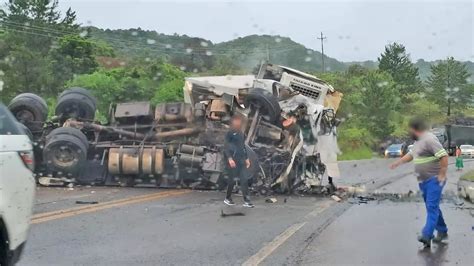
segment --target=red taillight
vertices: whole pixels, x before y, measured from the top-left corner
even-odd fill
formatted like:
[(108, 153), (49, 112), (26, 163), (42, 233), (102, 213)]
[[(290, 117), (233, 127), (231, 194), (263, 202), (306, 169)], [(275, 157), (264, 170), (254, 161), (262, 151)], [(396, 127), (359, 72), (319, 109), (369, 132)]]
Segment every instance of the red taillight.
[(20, 151), (19, 154), (22, 160), (26, 167), (32, 171), (34, 171), (34, 155), (32, 151)]

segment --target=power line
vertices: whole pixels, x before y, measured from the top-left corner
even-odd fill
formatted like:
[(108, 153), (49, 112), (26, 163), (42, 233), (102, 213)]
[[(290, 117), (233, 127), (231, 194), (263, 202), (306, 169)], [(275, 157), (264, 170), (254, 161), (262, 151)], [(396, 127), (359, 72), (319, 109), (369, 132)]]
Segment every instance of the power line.
[[(127, 49), (141, 51), (147, 50), (151, 52), (155, 52), (167, 54), (190, 54), (194, 55), (194, 53), (190, 52), (182, 51), (177, 49), (156, 47), (148, 46), (142, 43), (135, 42), (115, 39), (102, 38), (108, 41), (115, 42), (119, 42), (127, 46)], [(51, 38), (56, 39), (60, 39), (61, 36), (55, 36), (47, 34), (48, 32), (43, 31), (41, 32), (35, 32), (23, 30), (16, 28), (11, 28), (0, 26), (0, 27), (10, 31), (22, 33), (31, 35), (35, 36), (39, 36)], [(265, 50), (252, 50), (242, 51), (242, 55), (246, 52), (246, 54), (250, 54), (258, 52), (265, 52)], [(292, 48), (290, 49), (274, 50), (273, 53), (280, 53), (289, 51), (294, 49)], [(217, 53), (213, 52), (208, 56), (215, 55), (221, 55), (228, 56), (228, 53)], [(220, 50), (223, 51), (227, 51), (229, 52), (234, 50)]]
[[(6, 29), (11, 29), (12, 26), (17, 29), (39, 31), (44, 34), (45, 33), (57, 34), (59, 38), (63, 34), (78, 34), (77, 32), (61, 30), (54, 29), (50, 27), (43, 27), (24, 24), (13, 22), (5, 21), (3, 24), (7, 25)], [(228, 49), (213, 47), (209, 49), (204, 47), (189, 47), (187, 48), (181, 48), (185, 50), (190, 48), (194, 51), (202, 52), (206, 52), (212, 50), (219, 52), (250, 52), (249, 49), (244, 48), (239, 49), (237, 48), (226, 48)], [(103, 39), (110, 42), (117, 42), (128, 45), (144, 45), (136, 41), (119, 39), (111, 37), (106, 36), (96, 37), (96, 38)], [(295, 48), (290, 46), (286, 46), (272, 49), (272, 52), (283, 52), (292, 50)], [(263, 48), (259, 48), (251, 49), (250, 51), (255, 52), (259, 52), (269, 54), (270, 49), (269, 49), (268, 45)], [(156, 44), (159, 45), (167, 51), (172, 50), (177, 50), (180, 48), (172, 48), (165, 44)], [(149, 46), (144, 46), (147, 48), (152, 48)], [(226, 55), (225, 53), (220, 55)], [(188, 54), (190, 52), (185, 52)]]

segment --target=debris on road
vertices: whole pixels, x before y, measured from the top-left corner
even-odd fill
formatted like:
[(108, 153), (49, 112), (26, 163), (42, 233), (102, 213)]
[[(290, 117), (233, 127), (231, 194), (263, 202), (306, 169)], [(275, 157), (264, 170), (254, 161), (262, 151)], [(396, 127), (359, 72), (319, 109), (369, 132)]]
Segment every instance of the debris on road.
[(56, 178), (50, 177), (42, 176), (37, 178), (39, 184), (40, 184), (44, 186), (65, 186), (66, 184), (73, 183), (74, 181), (73, 179), (65, 178)]
[(343, 201), (342, 200), (341, 198), (335, 195), (332, 195), (331, 197), (334, 201), (339, 202)]
[(463, 198), (472, 203), (474, 203), (474, 170), (463, 174), (458, 182), (458, 195)]
[(241, 212), (227, 213), (227, 214), (223, 212), (225, 211), (221, 210), (221, 217), (226, 218), (224, 217), (235, 216), (245, 216), (245, 214)]
[(366, 193), (366, 188), (363, 184), (362, 186), (340, 186), (337, 188), (344, 191), (351, 196), (361, 195), (362, 194)]
[(100, 202), (96, 201), (84, 201), (78, 200), (74, 203), (79, 204), (97, 204)]
[(277, 199), (273, 197), (269, 198), (268, 198), (264, 201), (267, 203), (276, 203), (277, 201)]

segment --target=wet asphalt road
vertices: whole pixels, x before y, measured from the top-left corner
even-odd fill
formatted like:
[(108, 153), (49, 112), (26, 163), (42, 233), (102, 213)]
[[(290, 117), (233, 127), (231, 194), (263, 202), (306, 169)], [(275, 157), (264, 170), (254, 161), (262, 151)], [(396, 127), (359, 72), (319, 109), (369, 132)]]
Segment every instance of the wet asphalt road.
[[(446, 198), (442, 206), (450, 231), (449, 245), (433, 246), (431, 250), (421, 250), (415, 239), (423, 223), (425, 212), (419, 197), (402, 202), (379, 199), (363, 205), (349, 199), (339, 204), (328, 198), (289, 196), (277, 196), (278, 203), (264, 203), (264, 198), (255, 198), (256, 208), (226, 207), (222, 204), (223, 193), (212, 191), (181, 191), (176, 194), (171, 190), (162, 190), (142, 188), (88, 187), (70, 189), (64, 188), (38, 188), (35, 215), (53, 214), (48, 221), (34, 220), (24, 255), (18, 265), (130, 265), (135, 264), (158, 265), (239, 265), (245, 263), (267, 265), (470, 265), (474, 259), (474, 219), (469, 209), (460, 209), (454, 196), (459, 175), (451, 165), (449, 169), (449, 182), (445, 190)], [(404, 193), (417, 190), (417, 183), (412, 173), (412, 166), (404, 166), (394, 171), (387, 170), (390, 160), (367, 160), (341, 163), (342, 178), (337, 183), (344, 185), (358, 184), (382, 194), (391, 193)], [(76, 205), (76, 200), (100, 202), (98, 205)], [(244, 216), (221, 217), (221, 212), (228, 213), (242, 212)], [(97, 209), (91, 210), (67, 211), (77, 207)], [(466, 163), (466, 168), (474, 168), (474, 162)], [(234, 197), (235, 202), (240, 204), (242, 198)], [(66, 209), (67, 215), (55, 211)], [(474, 207), (465, 203), (463, 207)]]

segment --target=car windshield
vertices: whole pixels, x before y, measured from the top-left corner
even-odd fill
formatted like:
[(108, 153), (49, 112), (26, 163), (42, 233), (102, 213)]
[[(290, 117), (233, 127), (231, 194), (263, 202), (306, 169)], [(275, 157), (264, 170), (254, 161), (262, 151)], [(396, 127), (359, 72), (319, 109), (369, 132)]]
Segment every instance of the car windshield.
[(392, 144), (394, 145), (390, 145), (388, 148), (389, 151), (398, 151), (402, 148), (402, 144)]
[(0, 103), (0, 135), (16, 135), (23, 134), (23, 133), (16, 123), (17, 123), (16, 119), (14, 118), (10, 112), (4, 105)]
[[(0, 0), (0, 127), (0, 265), (32, 265), (453, 265), (474, 265), (473, 227), (474, 139), (474, 0)], [(24, 188), (26, 181), (35, 188)]]

